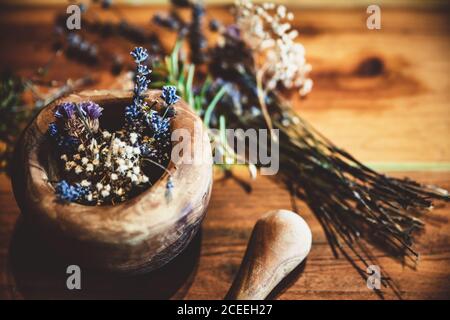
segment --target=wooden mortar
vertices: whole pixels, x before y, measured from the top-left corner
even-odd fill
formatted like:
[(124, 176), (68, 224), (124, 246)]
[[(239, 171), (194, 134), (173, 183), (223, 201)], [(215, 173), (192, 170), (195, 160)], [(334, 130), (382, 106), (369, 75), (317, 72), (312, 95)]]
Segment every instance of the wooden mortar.
[[(193, 152), (201, 153), (202, 159), (208, 159), (198, 164), (175, 164), (171, 161), (167, 168), (171, 173), (174, 186), (170, 202), (165, 195), (168, 176), (167, 172), (150, 188), (132, 199), (116, 205), (90, 206), (75, 203), (63, 204), (56, 201), (54, 189), (49, 180), (55, 180), (55, 169), (56, 153), (47, 134), (48, 124), (55, 121), (54, 112), (55, 108), (59, 103), (67, 101), (76, 102), (90, 100), (97, 103), (105, 109), (100, 120), (102, 128), (113, 130), (121, 128), (123, 121), (124, 108), (132, 102), (132, 93), (123, 91), (100, 91), (94, 90), (70, 95), (44, 108), (26, 129), (18, 142), (12, 177), (12, 183), (15, 197), (24, 217), (30, 220), (44, 240), (59, 254), (69, 258), (72, 263), (107, 271), (117, 271), (129, 273), (137, 273), (146, 272), (164, 265), (184, 250), (199, 229), (209, 201), (212, 187), (212, 159), (209, 139), (200, 119), (183, 100), (175, 104), (176, 114), (171, 124), (171, 130), (183, 128), (191, 134), (191, 142), (202, 143), (202, 148), (192, 148)], [(160, 99), (160, 90), (148, 91), (148, 102)]]

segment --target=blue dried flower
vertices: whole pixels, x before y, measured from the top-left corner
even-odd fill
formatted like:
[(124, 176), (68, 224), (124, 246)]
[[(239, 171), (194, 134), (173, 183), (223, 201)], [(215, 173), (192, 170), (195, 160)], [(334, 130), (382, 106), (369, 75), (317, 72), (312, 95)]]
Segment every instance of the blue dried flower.
[(141, 114), (141, 110), (137, 107), (138, 106), (134, 103), (125, 108), (125, 116), (126, 120), (133, 120), (139, 118)]
[(164, 86), (162, 90), (161, 98), (164, 99), (164, 100), (168, 107), (169, 106), (176, 103), (180, 98), (176, 93), (176, 87), (174, 86)]
[(153, 71), (151, 70), (145, 65), (139, 64), (137, 67), (137, 73), (143, 75), (147, 75), (151, 73)]
[(88, 189), (79, 185), (70, 185), (66, 180), (62, 180), (55, 185), (55, 189), (58, 200), (65, 202), (72, 202), (78, 200), (88, 192)]
[(52, 122), (54, 123), (50, 123), (48, 128), (48, 132), (51, 137), (56, 138), (58, 134), (58, 128), (56, 124), (56, 123)]
[(76, 107), (76, 106), (74, 103), (70, 102), (65, 102), (58, 105), (56, 112), (55, 110), (55, 115), (57, 118), (68, 119), (72, 118), (75, 113)]
[(150, 82), (151, 81), (147, 79), (146, 76), (137, 74), (139, 75), (136, 75), (135, 82), (134, 92), (136, 96), (143, 97), (145, 92), (148, 90), (148, 85)]
[(79, 140), (75, 137), (68, 135), (61, 135), (61, 133), (56, 123), (55, 124), (54, 122), (49, 124), (48, 130), (48, 134), (56, 141), (56, 143), (63, 153), (64, 152), (72, 152), (76, 151), (79, 145)]
[(157, 112), (152, 110), (150, 114), (150, 117), (147, 118), (148, 123), (153, 133), (154, 139), (159, 140), (165, 137), (166, 137), (169, 132), (170, 128), (170, 119), (166, 118), (164, 118), (157, 113)]
[(98, 119), (102, 114), (103, 108), (102, 108), (97, 104), (91, 101), (84, 101), (86, 102), (81, 102), (79, 105), (80, 109), (83, 113), (87, 117), (92, 120)]
[(148, 56), (149, 56), (147, 50), (147, 49), (140, 47), (136, 47), (130, 54), (132, 55), (135, 60), (136, 63), (139, 64), (147, 60)]

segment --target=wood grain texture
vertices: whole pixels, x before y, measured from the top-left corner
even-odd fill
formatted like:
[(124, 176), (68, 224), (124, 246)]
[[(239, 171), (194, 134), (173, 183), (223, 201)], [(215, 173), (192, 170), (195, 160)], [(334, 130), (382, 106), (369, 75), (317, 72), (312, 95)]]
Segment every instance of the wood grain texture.
[[(366, 10), (356, 9), (334, 10), (297, 10), (294, 24), (299, 30), (313, 68), (314, 90), (306, 100), (293, 99), (296, 109), (328, 137), (365, 162), (400, 165), (404, 163), (450, 163), (450, 119), (449, 104), (450, 98), (449, 27), (448, 10), (402, 9), (382, 9), (382, 30), (368, 31), (365, 26)], [(201, 233), (185, 253), (165, 268), (143, 278), (123, 280), (87, 272), (83, 292), (68, 292), (64, 287), (66, 262), (36, 259), (44, 253), (34, 253), (32, 241), (22, 236), (24, 227), (17, 223), (18, 211), (6, 176), (0, 176), (0, 298), (75, 298), (79, 297), (221, 299), (226, 294), (239, 267), (254, 223), (268, 210), (297, 208), (313, 230), (313, 245), (305, 266), (290, 278), (273, 297), (283, 299), (378, 299), (377, 295), (367, 287), (356, 271), (343, 258), (335, 259), (317, 220), (302, 202), (293, 200), (274, 178), (260, 177), (252, 183), (252, 193), (246, 193), (243, 183), (249, 183), (246, 173), (238, 170), (236, 179), (225, 179), (216, 173), (209, 210)], [(450, 298), (450, 240), (449, 205), (439, 204), (429, 215), (425, 232), (419, 236), (417, 248), (422, 255), (415, 271), (375, 248), (375, 255), (386, 270), (398, 283), (405, 299)], [(0, 26), (4, 32), (0, 33), (0, 67), (13, 67), (25, 76), (46, 62), (49, 56), (53, 15), (62, 9), (41, 8), (37, 9), (9, 9), (0, 13)], [(96, 68), (90, 69), (60, 58), (48, 77), (63, 80), (69, 75), (74, 78), (91, 72), (97, 75), (100, 81), (95, 88), (108, 88), (114, 84), (112, 75), (105, 72), (96, 74)], [(450, 189), (450, 171), (392, 173), (399, 177), (408, 176), (424, 183), (434, 183)], [(122, 12), (130, 19), (150, 29), (149, 16), (163, 7), (141, 8), (126, 7)], [(105, 38), (101, 45), (128, 54), (131, 44), (126, 42), (115, 43)], [(231, 22), (231, 17), (221, 8), (213, 8), (209, 15)], [(170, 49), (174, 36), (156, 29), (166, 40), (165, 48)], [(391, 293), (386, 292), (385, 298), (396, 298)]]

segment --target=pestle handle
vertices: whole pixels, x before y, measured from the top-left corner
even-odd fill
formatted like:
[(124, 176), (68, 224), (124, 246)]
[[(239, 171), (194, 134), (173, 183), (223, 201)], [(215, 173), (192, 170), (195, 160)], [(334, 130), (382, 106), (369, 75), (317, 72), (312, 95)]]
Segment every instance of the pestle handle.
[(237, 275), (225, 299), (242, 300), (260, 300), (265, 299), (276, 286), (307, 257), (311, 247), (312, 239), (311, 231), (307, 223), (297, 214), (291, 211), (285, 210), (277, 210), (266, 213), (262, 218), (258, 220), (254, 228), (243, 260)]

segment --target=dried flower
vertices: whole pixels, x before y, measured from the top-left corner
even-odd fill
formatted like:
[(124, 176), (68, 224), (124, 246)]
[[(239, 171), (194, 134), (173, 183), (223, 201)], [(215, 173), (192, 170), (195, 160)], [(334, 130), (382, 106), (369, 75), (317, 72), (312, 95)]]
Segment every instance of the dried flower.
[(148, 52), (145, 48), (141, 47), (136, 47), (130, 54), (132, 55), (135, 60), (136, 64), (140, 64), (148, 59)]
[(170, 106), (176, 103), (180, 98), (176, 93), (177, 91), (175, 86), (164, 86), (162, 90), (161, 98), (164, 100), (167, 106)]
[(74, 115), (76, 111), (76, 103), (66, 102), (59, 105), (58, 106), (56, 111), (55, 114), (56, 117), (62, 119), (71, 119)]
[(53, 122), (54, 123), (50, 123), (48, 128), (48, 132), (51, 137), (56, 138), (58, 134), (58, 129), (57, 124)]
[(56, 194), (58, 198), (60, 201), (69, 202), (77, 201), (78, 200), (87, 193), (87, 189), (86, 188), (79, 185), (70, 185), (66, 180), (62, 180), (56, 184), (55, 187)]
[(91, 120), (95, 120), (99, 118), (102, 114), (103, 108), (102, 108), (97, 104), (91, 101), (85, 101), (87, 102), (83, 102), (79, 103), (79, 106), (84, 115), (90, 119)]
[(265, 80), (266, 90), (274, 90), (279, 82), (286, 88), (298, 88), (301, 95), (304, 96), (310, 92), (312, 88), (312, 80), (307, 77), (311, 69), (311, 65), (306, 62), (305, 55), (305, 48), (299, 43), (294, 42), (298, 35), (297, 31), (292, 29), (289, 22), (293, 17), (292, 13), (287, 12), (286, 8), (282, 5), (276, 6), (272, 4), (255, 5), (249, 0), (236, 0), (236, 6), (237, 10), (236, 21), (240, 29), (242, 38), (246, 43), (258, 56), (255, 60), (259, 64), (256, 69), (261, 73), (259, 76)]

